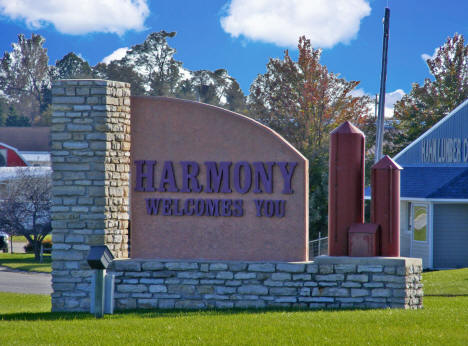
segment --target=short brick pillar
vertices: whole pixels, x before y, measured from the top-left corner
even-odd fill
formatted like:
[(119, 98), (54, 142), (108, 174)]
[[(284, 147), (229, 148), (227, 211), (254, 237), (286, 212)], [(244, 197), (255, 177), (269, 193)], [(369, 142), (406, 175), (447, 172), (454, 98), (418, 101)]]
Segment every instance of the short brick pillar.
[(52, 89), (53, 99), (53, 109), (51, 135), (51, 151), (53, 175), (53, 206), (51, 210), (53, 247), (52, 252), (52, 311), (89, 311), (92, 272), (85, 260), (91, 245), (107, 245), (116, 258), (128, 258), (128, 210), (130, 155), (130, 85), (126, 83), (100, 80), (60, 80), (55, 82)]

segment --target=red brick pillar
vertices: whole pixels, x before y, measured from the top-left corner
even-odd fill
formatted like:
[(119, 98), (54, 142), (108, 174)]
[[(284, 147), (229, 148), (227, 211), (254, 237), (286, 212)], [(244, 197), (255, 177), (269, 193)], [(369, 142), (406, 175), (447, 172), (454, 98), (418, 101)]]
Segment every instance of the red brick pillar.
[(371, 222), (380, 225), (381, 233), (381, 256), (396, 257), (400, 257), (400, 234), (399, 230), (400, 226), (400, 171), (402, 168), (389, 157), (386, 155), (374, 165), (372, 167), (371, 185), (372, 191), (372, 203)]
[(329, 239), (328, 244), (330, 256), (348, 256), (348, 229), (354, 223), (364, 223), (364, 194), (365, 136), (360, 130), (347, 121), (331, 132), (330, 139), (329, 178)]

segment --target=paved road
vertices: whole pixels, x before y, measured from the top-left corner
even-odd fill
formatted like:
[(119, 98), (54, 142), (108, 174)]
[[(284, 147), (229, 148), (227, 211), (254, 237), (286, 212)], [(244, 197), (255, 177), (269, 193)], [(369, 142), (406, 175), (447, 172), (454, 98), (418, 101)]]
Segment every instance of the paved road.
[(33, 294), (49, 294), (52, 292), (51, 283), (51, 275), (44, 273), (29, 273), (14, 271), (8, 269), (0, 266), (0, 291), (5, 292), (9, 292)]
[(24, 246), (28, 243), (24, 242), (13, 242), (13, 249), (14, 253), (24, 253)]

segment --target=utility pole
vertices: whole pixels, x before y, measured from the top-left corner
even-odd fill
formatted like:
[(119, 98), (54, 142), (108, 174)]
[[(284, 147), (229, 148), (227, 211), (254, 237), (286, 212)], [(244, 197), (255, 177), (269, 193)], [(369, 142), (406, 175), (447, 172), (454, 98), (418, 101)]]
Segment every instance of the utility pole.
[(382, 65), (380, 87), (379, 105), (378, 109), (377, 126), (376, 142), (375, 159), (376, 164), (383, 156), (383, 149), (384, 127), (385, 105), (386, 78), (387, 74), (387, 57), (388, 49), (389, 29), (390, 9), (385, 7), (384, 28), (383, 46), (382, 61)]

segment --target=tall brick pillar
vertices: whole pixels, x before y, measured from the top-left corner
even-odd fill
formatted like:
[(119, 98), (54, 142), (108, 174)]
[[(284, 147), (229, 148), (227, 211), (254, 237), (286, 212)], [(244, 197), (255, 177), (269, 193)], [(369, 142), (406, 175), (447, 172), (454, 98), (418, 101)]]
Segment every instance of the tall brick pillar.
[(55, 82), (52, 89), (53, 99), (53, 109), (51, 135), (53, 180), (52, 235), (53, 244), (52, 257), (52, 311), (89, 311), (92, 272), (85, 260), (91, 245), (107, 245), (117, 259), (128, 257), (128, 208), (130, 157), (130, 85), (126, 83), (100, 80), (60, 80)]

